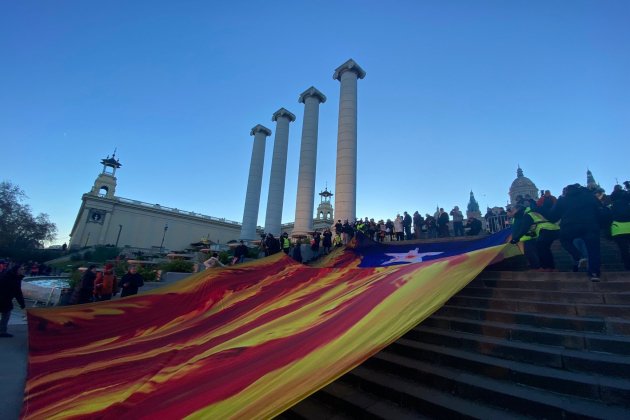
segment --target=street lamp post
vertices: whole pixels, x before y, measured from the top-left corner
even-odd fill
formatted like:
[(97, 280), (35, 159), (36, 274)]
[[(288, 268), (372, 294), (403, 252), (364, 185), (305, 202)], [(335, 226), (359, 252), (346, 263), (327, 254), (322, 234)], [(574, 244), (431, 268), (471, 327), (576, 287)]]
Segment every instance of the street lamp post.
[(163, 235), (160, 247), (160, 252), (163, 252), (163, 246), (165, 238), (166, 233), (168, 229), (168, 225), (166, 224), (165, 224), (163, 232)]
[(116, 242), (115, 246), (117, 249), (119, 242), (119, 240), (123, 226), (123, 225), (120, 224), (119, 227), (119, 231), (118, 233)]

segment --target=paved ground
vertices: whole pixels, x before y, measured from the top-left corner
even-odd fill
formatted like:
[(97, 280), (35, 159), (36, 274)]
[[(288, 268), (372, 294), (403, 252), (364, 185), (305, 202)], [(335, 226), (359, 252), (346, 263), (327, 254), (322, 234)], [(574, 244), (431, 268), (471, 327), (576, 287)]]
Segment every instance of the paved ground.
[(15, 335), (11, 338), (0, 338), (0, 390), (0, 419), (9, 420), (18, 419), (22, 404), (26, 376), (27, 358), (27, 327), (25, 317), (25, 312), (18, 307), (12, 313), (8, 329), (10, 333)]
[[(0, 390), (0, 419), (5, 420), (17, 420), (21, 410), (27, 371), (28, 339), (25, 311), (21, 310), (15, 303), (15, 307), (10, 318), (8, 331), (15, 336), (11, 338), (0, 338)], [(161, 282), (159, 283), (147, 283), (140, 289), (142, 294), (171, 282)], [(32, 302), (27, 302), (27, 307), (31, 306)]]

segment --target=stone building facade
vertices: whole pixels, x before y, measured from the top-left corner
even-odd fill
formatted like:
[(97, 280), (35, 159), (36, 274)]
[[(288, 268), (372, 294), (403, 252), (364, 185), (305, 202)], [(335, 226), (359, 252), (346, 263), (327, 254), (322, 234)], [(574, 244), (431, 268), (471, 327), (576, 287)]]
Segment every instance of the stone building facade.
[(114, 156), (102, 160), (103, 170), (97, 177), (91, 190), (82, 196), (82, 203), (71, 232), (70, 249), (96, 245), (108, 245), (157, 250), (179, 250), (189, 248), (190, 244), (205, 239), (218, 244), (225, 244), (229, 241), (238, 239), (241, 229), (241, 224), (237, 222), (196, 213), (115, 196), (117, 181), (115, 171), (122, 166)]

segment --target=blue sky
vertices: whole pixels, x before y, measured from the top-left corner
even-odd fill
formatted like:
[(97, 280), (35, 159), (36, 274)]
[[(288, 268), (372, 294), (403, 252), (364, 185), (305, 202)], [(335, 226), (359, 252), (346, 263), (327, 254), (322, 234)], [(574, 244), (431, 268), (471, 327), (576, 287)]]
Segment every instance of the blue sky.
[[(0, 3), (0, 140), (4, 148), (0, 177), (24, 188), (33, 211), (48, 213), (59, 229), (57, 244), (67, 240), (84, 192), (88, 192), (101, 169), (99, 162), (116, 148), (123, 167), (118, 171), (117, 195), (241, 222), (253, 139), (249, 130), (259, 122), (276, 132), (270, 116), (283, 106), (297, 116), (290, 129), (283, 223), (294, 219), (303, 106), (297, 102), (299, 94), (313, 85), (329, 98), (320, 108), (320, 117), (316, 190), (334, 189), (339, 82), (331, 78), (335, 68), (352, 57), (368, 74), (359, 84), (357, 217), (389, 218), (403, 211), (433, 212), (436, 207), (466, 206), (471, 189), (482, 207), (505, 204), (518, 164), (537, 185), (558, 195), (565, 184), (585, 181), (587, 167), (608, 192), (616, 181), (630, 180), (630, 1), (363, 1), (229, 2), (185, 1), (5, 1)], [(268, 140), (258, 224), (264, 224), (274, 134)]]

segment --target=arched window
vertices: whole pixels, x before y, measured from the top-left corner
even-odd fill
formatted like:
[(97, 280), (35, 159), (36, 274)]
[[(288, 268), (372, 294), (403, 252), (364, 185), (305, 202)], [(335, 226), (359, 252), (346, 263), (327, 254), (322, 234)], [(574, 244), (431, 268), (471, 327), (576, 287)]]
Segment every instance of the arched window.
[(106, 196), (108, 192), (108, 187), (106, 186), (102, 186), (99, 190), (99, 195), (102, 196)]

